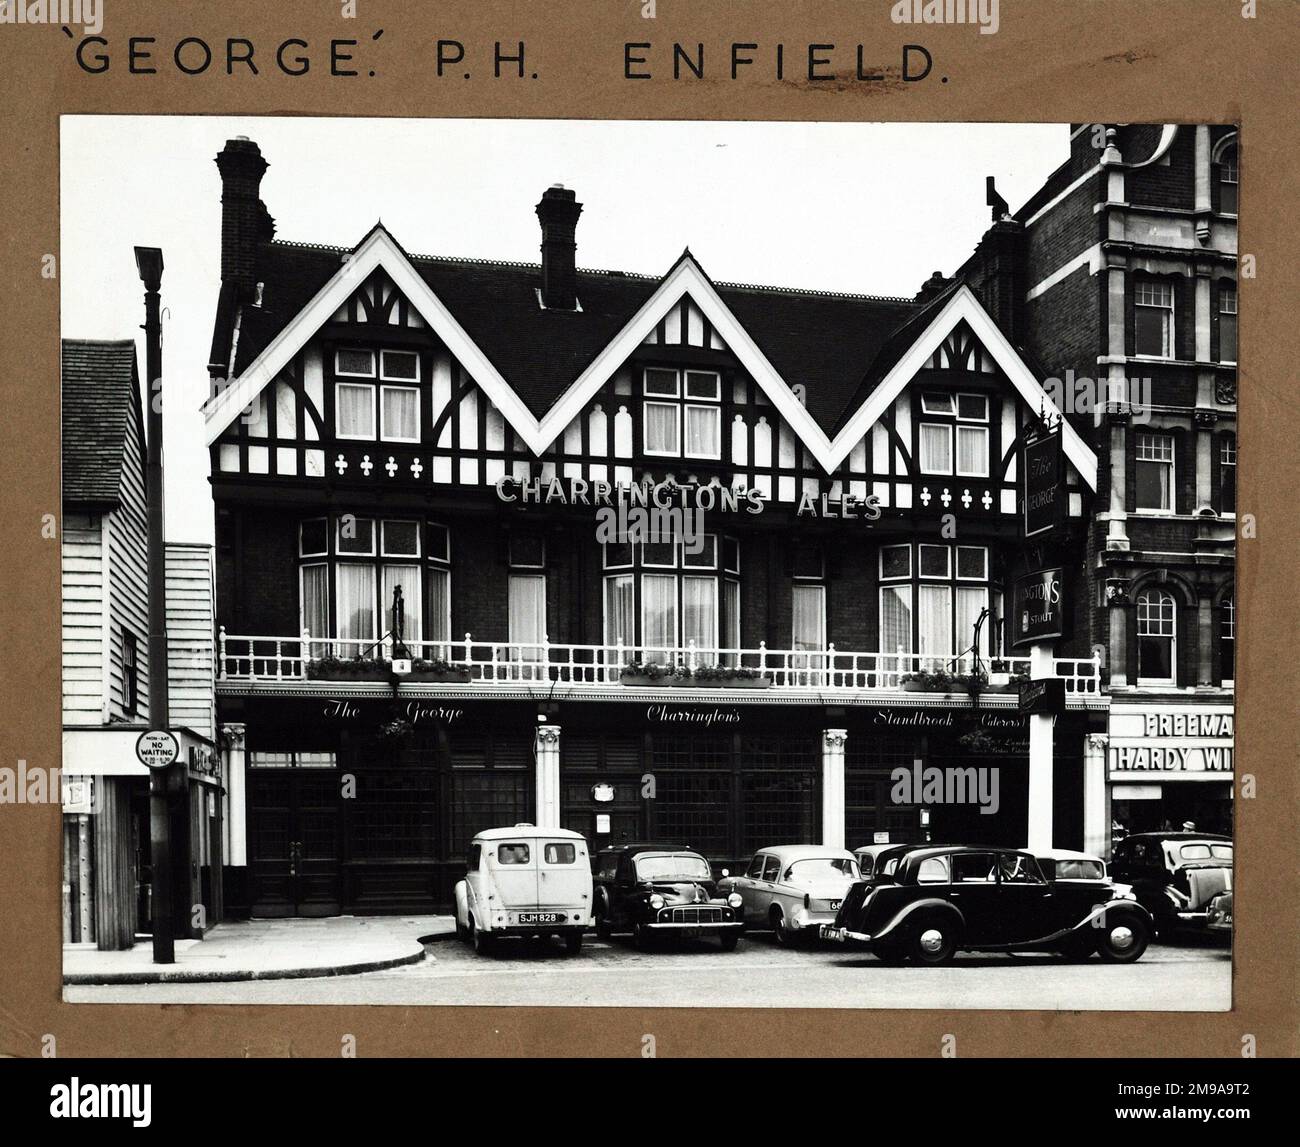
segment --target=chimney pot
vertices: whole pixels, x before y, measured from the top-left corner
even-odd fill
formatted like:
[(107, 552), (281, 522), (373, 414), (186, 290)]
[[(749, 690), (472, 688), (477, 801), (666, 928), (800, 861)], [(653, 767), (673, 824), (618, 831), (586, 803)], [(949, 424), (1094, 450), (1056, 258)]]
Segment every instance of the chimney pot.
[(576, 291), (576, 225), (583, 206), (577, 202), (575, 192), (556, 183), (547, 189), (535, 209), (542, 229), (541, 253), (542, 257), (542, 298), (545, 308), (558, 310), (574, 310), (577, 304)]

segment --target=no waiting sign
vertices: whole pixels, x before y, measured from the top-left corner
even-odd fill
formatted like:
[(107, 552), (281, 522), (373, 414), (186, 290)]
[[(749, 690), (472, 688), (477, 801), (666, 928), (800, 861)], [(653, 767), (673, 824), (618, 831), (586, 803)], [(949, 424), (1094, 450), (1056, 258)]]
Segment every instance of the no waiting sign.
[(150, 769), (165, 769), (176, 761), (180, 754), (180, 746), (175, 736), (168, 730), (151, 730), (141, 734), (136, 743), (136, 754), (139, 760)]

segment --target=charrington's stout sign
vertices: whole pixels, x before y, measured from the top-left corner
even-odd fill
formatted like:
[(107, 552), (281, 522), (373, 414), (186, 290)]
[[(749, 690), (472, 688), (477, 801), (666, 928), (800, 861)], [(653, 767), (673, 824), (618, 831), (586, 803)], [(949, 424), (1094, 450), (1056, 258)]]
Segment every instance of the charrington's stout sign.
[(1025, 539), (1049, 536), (1062, 522), (1064, 501), (1067, 496), (1065, 489), (1061, 430), (1059, 424), (1056, 428), (1026, 440), (1023, 450), (1022, 466), (1023, 482), (1023, 530)]
[(1062, 568), (1056, 567), (1037, 571), (1016, 579), (1013, 590), (1013, 648), (1062, 637), (1065, 630), (1065, 598)]

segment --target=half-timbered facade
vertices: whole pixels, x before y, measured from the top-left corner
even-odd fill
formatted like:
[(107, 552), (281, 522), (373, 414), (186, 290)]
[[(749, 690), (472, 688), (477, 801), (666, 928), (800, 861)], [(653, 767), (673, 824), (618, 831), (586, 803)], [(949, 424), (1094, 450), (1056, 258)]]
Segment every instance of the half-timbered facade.
[[(541, 265), (411, 256), (379, 225), (352, 249), (279, 242), (257, 189), (265, 163), (254, 143), (232, 139), (223, 152), (222, 289), (210, 362), (215, 391), (205, 409), (217, 521), (218, 702), (232, 796), (230, 895), (262, 914), (406, 909), (445, 903), (474, 831), (524, 819), (576, 828), (598, 843), (656, 835), (687, 840), (726, 865), (771, 842), (916, 839), (926, 832), (1016, 844), (1026, 838), (1028, 730), (1006, 683), (1029, 668), (1008, 623), (1010, 582), (1028, 569), (1020, 535), (1019, 468), (1025, 434), (1057, 410), (1034, 368), (966, 282), (924, 288), (914, 300), (841, 295), (714, 282), (687, 250), (660, 278), (575, 268), (577, 199), (557, 186), (540, 198)], [(1060, 844), (1082, 843), (1085, 733), (1106, 709), (1082, 592), (1077, 638), (1059, 642), (1050, 671), (1066, 679), (1067, 707), (1055, 738), (1055, 822)], [(915, 762), (996, 765), (1003, 783), (997, 811), (896, 799), (890, 769)], [(1066, 421), (1068, 580), (1087, 583), (1083, 542), (1097, 481), (1097, 456)], [(936, 669), (987, 682), (921, 692)]]

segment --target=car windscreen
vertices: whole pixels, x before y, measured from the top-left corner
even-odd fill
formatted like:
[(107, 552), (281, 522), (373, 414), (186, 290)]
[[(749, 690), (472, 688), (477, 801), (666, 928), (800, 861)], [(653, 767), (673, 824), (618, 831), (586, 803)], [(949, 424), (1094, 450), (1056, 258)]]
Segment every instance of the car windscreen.
[(652, 854), (637, 857), (635, 864), (638, 880), (669, 880), (675, 878), (683, 878), (693, 880), (707, 880), (711, 878), (711, 871), (708, 862), (700, 855), (684, 853), (656, 855)]
[(856, 862), (847, 858), (830, 857), (798, 859), (786, 868), (786, 879), (804, 883), (845, 878), (858, 879), (859, 873)]
[(1085, 859), (1068, 858), (1056, 860), (1054, 865), (1056, 878), (1066, 880), (1098, 880), (1105, 878), (1105, 870), (1104, 865), (1101, 861)]

